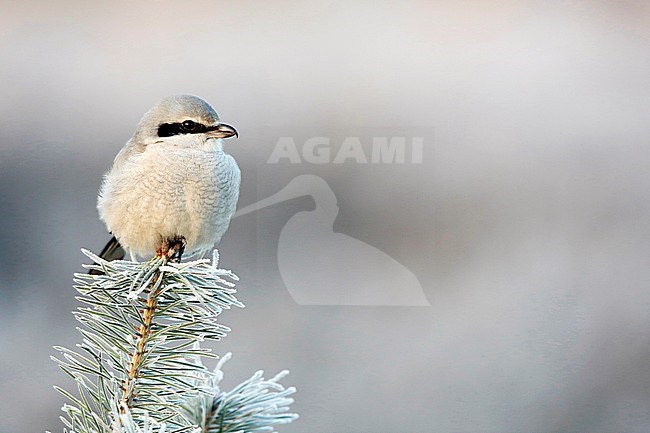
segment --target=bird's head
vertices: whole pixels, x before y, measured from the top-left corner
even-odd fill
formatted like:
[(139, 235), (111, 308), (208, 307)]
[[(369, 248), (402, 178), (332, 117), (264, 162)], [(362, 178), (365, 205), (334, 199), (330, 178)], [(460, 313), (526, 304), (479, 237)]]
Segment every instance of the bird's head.
[(174, 95), (164, 99), (146, 113), (136, 128), (133, 139), (138, 143), (143, 145), (159, 142), (168, 142), (180, 146), (187, 147), (204, 145), (208, 140), (223, 139), (239, 135), (234, 127), (221, 122), (216, 112), (207, 102), (195, 96), (189, 95)]

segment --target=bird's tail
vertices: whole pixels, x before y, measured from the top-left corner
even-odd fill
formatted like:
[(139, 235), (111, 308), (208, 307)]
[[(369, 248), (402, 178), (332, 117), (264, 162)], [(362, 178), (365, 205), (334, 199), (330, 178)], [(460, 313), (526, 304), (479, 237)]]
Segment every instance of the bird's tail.
[[(125, 256), (125, 251), (118, 241), (114, 235), (100, 253), (99, 257), (108, 261), (119, 260), (123, 259)], [(94, 275), (101, 275), (103, 272), (93, 269), (89, 270), (89, 274)]]

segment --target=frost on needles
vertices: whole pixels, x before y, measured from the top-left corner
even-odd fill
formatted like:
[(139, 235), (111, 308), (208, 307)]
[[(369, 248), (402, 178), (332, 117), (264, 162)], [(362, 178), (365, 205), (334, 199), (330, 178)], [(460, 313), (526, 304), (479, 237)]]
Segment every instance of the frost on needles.
[(108, 262), (87, 251), (82, 251), (96, 263), (87, 267), (102, 271), (103, 275), (75, 274), (75, 288), (79, 294), (77, 298), (82, 304), (74, 314), (81, 325), (78, 329), (83, 338), (74, 350), (55, 346), (60, 355), (55, 360), (64, 371), (74, 379), (78, 390), (72, 393), (55, 386), (70, 401), (63, 406), (64, 433), (197, 433), (274, 432), (274, 425), (289, 423), (299, 416), (288, 411), (295, 388), (281, 386), (280, 381), (285, 371), (266, 381), (261, 371), (229, 391), (220, 390), (219, 383), (223, 376), (222, 367), (231, 354), (223, 355), (213, 372), (202, 364), (201, 358), (218, 358), (209, 349), (200, 347), (204, 340), (220, 340), (230, 329), (216, 320), (224, 309), (244, 306), (235, 296), (235, 282), (239, 279), (231, 271), (218, 268), (218, 256), (216, 250), (211, 264), (208, 259), (175, 264), (164, 257), (156, 257), (147, 262), (114, 261)]

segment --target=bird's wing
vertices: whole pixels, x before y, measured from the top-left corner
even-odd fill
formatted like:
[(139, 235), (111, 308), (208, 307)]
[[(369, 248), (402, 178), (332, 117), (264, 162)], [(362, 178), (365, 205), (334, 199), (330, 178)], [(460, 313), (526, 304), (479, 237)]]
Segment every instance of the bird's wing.
[[(125, 255), (125, 251), (118, 241), (114, 235), (98, 256), (108, 261), (119, 260), (123, 259)], [(93, 269), (89, 270), (89, 274), (94, 275), (101, 275), (103, 272)]]

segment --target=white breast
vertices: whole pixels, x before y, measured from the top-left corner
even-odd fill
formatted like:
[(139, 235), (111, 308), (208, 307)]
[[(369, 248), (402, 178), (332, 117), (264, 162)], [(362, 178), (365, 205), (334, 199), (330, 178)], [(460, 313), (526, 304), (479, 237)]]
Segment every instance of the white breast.
[(179, 147), (164, 143), (152, 143), (142, 152), (131, 156), (117, 167), (113, 168), (106, 176), (98, 200), (100, 217), (126, 250), (145, 257), (153, 255), (163, 239), (182, 236), (187, 240), (186, 252), (190, 254), (195, 252), (202, 253), (212, 248), (227, 230), (230, 220), (236, 209), (240, 184), (240, 171), (234, 159), (217, 147)]

